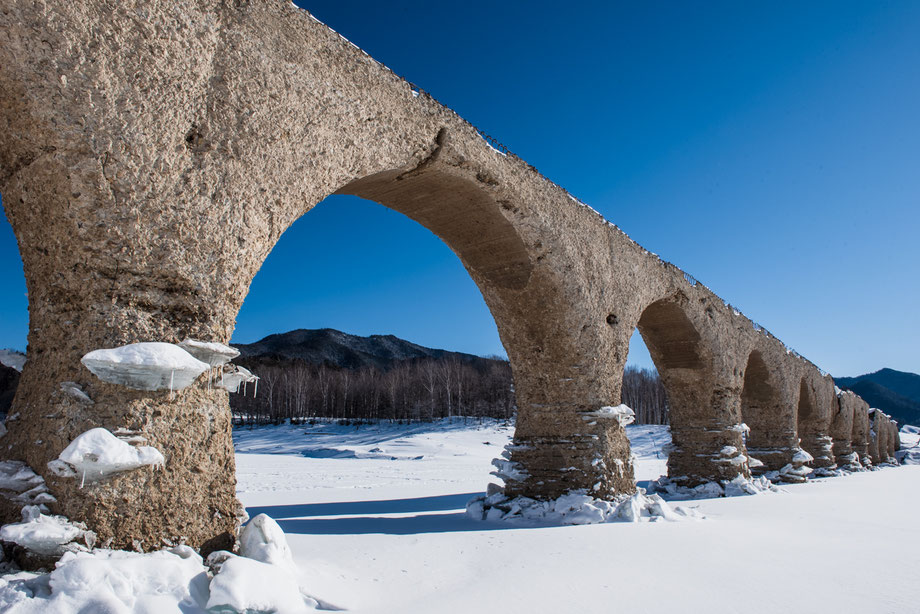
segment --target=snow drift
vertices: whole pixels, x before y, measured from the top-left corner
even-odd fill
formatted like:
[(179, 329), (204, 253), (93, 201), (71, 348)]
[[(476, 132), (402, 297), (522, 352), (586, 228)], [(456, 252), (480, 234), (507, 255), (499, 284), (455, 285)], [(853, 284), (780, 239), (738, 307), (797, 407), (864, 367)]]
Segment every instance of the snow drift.
[[(304, 592), (284, 534), (273, 520), (262, 514), (243, 529), (249, 537), (246, 553), (262, 558), (250, 558), (223, 551), (212, 553), (206, 562), (192, 548), (183, 545), (146, 554), (102, 549), (65, 552), (53, 571), (47, 574), (23, 572), (0, 576), (0, 610), (24, 614), (144, 613), (149, 614), (250, 614), (261, 613), (296, 614), (317, 608), (321, 603)], [(76, 535), (81, 529), (44, 518), (39, 524), (33, 522), (32, 533), (44, 530), (44, 544)]]

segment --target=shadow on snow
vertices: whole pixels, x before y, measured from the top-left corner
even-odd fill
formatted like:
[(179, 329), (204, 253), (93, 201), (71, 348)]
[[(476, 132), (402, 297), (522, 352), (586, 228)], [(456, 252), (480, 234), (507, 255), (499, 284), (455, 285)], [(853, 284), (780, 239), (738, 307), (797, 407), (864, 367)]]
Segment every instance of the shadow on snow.
[[(483, 493), (463, 493), (447, 495), (404, 499), (265, 506), (257, 506), (246, 508), (251, 517), (263, 512), (275, 519), (286, 533), (320, 535), (342, 535), (379, 534), (400, 535), (533, 528), (538, 525), (515, 525), (474, 520), (466, 516), (464, 511), (467, 501)], [(417, 514), (398, 517), (380, 517), (372, 514)]]

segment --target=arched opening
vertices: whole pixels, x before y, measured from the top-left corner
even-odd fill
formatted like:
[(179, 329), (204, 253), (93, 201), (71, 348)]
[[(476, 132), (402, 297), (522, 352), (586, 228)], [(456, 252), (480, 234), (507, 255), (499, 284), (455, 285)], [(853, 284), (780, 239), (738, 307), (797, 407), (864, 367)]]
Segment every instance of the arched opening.
[(24, 365), (28, 327), (28, 304), (25, 278), (22, 261), (17, 242), (3, 207), (2, 195), (0, 195), (0, 258), (5, 264), (0, 270), (0, 287), (4, 288), (0, 302), (0, 420), (9, 411), (19, 382), (19, 373)]
[(499, 203), (480, 187), (463, 178), (440, 172), (424, 172), (417, 169), (407, 172), (387, 171), (356, 180), (338, 190), (338, 194), (349, 194), (377, 202), (403, 214), (427, 228), (442, 240), (458, 255), (474, 277), (499, 287), (519, 290), (526, 286), (531, 274), (532, 266), (528, 252), (521, 238), (511, 224), (499, 211)]
[[(459, 417), (510, 419), (514, 406), (514, 394), (509, 367), (493, 319), (475, 283), (449, 248), (424, 227), (377, 203), (351, 196), (333, 194), (296, 221), (281, 237), (255, 277), (239, 315), (233, 343), (244, 355), (236, 361), (260, 377), (258, 395), (231, 395), (231, 404), (237, 424), (339, 420), (357, 424), (369, 420), (419, 421)], [(318, 266), (300, 267), (299, 263), (322, 263)]]
[[(484, 189), (467, 180), (430, 169), (410, 173), (386, 172), (354, 181), (323, 200), (286, 229), (255, 277), (238, 319), (238, 329), (254, 331), (238, 341), (256, 342), (267, 334), (309, 328), (248, 345), (236, 343), (245, 352), (240, 361), (263, 379), (258, 385), (262, 412), (268, 398), (276, 415), (293, 418), (301, 458), (278, 459), (277, 463), (311, 475), (303, 482), (316, 488), (305, 506), (302, 492), (296, 502), (307, 509), (346, 482), (352, 484), (333, 502), (365, 509), (355, 491), (384, 494), (386, 481), (406, 481), (407, 500), (378, 502), (378, 508), (397, 507), (405, 512), (456, 511), (488, 484), (491, 459), (498, 457), (514, 428), (488, 424), (469, 449), (451, 443), (452, 433), (473, 418), (512, 418), (516, 393), (507, 359), (468, 354), (515, 354), (505, 338), (521, 338), (509, 304), (500, 300), (508, 292), (521, 293), (531, 277), (531, 260), (519, 236)], [(465, 483), (447, 495), (420, 484), (427, 460), (439, 461), (442, 446), (455, 447), (450, 453), (481, 462), (482, 479), (474, 488)], [(288, 292), (310, 305), (297, 313), (305, 322), (267, 331), (252, 322), (281, 294)], [(258, 469), (258, 458), (240, 459), (242, 499), (265, 478)], [(274, 515), (285, 528), (295, 533), (330, 520), (301, 511), (295, 522), (276, 509)], [(322, 270), (296, 275), (276, 257), (298, 262), (320, 261)], [(395, 519), (371, 512), (364, 521), (369, 528), (385, 532)], [(238, 438), (250, 451), (259, 451), (261, 443), (245, 429)], [(230, 401), (239, 416), (252, 415), (252, 396), (248, 408), (237, 398)], [(442, 489), (459, 472), (443, 462)], [(438, 442), (430, 452), (419, 448), (419, 438)], [(285, 289), (292, 279), (305, 289), (301, 292)], [(302, 231), (312, 224), (322, 226), (317, 233)], [(411, 517), (397, 521), (411, 527)], [(290, 358), (300, 348), (301, 360)], [(340, 244), (328, 249), (324, 240)], [(260, 345), (266, 354), (253, 355)], [(450, 425), (434, 422), (447, 417)], [(476, 327), (489, 329), (485, 336)]]
[(745, 443), (750, 456), (762, 462), (766, 470), (777, 470), (787, 463), (788, 451), (785, 439), (788, 427), (783, 421), (782, 401), (777, 384), (773, 379), (761, 352), (755, 349), (750, 355), (745, 370), (741, 401), (742, 418), (748, 429)]
[(669, 421), (667, 394), (658, 372), (639, 331), (636, 329), (631, 337), (622, 381), (621, 402), (629, 406), (635, 413), (635, 425), (667, 425)]
[(700, 350), (701, 337), (681, 307), (675, 301), (661, 300), (648, 306), (642, 314), (637, 326), (656, 366), (665, 378), (670, 379), (679, 373), (689, 374), (705, 367)]
[(648, 481), (654, 481), (667, 474), (667, 452), (671, 439), (669, 425), (669, 410), (667, 392), (652, 358), (637, 327), (631, 336), (622, 379), (621, 402), (631, 408), (635, 414), (635, 422), (627, 427), (630, 440), (631, 451), (642, 461), (636, 464), (634, 468), (637, 483), (642, 484)]
[(710, 427), (716, 422), (712, 417), (713, 395), (710, 361), (705, 358), (702, 337), (688, 316), (678, 299), (664, 299), (647, 306), (640, 316), (637, 326), (659, 375), (662, 386), (666, 393), (672, 443), (667, 463), (668, 475), (695, 483), (718, 478), (719, 470), (713, 461), (724, 446), (717, 442)]

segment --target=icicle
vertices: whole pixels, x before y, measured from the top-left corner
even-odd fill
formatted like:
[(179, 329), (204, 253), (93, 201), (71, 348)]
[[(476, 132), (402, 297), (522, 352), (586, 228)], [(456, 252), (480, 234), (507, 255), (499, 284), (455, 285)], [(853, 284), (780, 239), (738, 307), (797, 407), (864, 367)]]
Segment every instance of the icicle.
[(170, 394), (168, 399), (173, 400), (174, 378), (174, 370), (171, 371), (169, 388)]
[(259, 381), (257, 377), (254, 382), (254, 396), (253, 398), (255, 399), (257, 395), (258, 381)]
[(82, 473), (82, 476), (80, 485), (80, 489), (84, 488), (86, 471), (85, 468)]

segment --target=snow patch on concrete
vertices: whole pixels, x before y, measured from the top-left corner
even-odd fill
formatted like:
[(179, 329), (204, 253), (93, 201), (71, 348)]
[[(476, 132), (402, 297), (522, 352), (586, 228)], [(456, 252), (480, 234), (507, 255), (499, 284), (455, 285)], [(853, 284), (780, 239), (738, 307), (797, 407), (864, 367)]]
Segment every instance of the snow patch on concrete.
[(94, 374), (103, 381), (135, 389), (151, 391), (162, 390), (181, 390), (189, 386), (203, 373), (210, 369), (210, 365), (197, 359), (184, 349), (174, 344), (157, 342), (144, 342), (122, 346), (117, 348), (95, 350), (85, 355), (80, 361)]
[(239, 393), (241, 384), (244, 388), (245, 394), (245, 385), (251, 383), (257, 385), (259, 378), (247, 369), (238, 365), (232, 364), (222, 369), (220, 380), (217, 385), (232, 393)]
[(222, 365), (239, 356), (240, 352), (237, 349), (218, 342), (205, 342), (188, 338), (177, 345), (195, 358), (214, 367)]
[(81, 481), (90, 482), (99, 480), (114, 474), (132, 470), (144, 466), (151, 465), (156, 467), (165, 465), (165, 458), (159, 450), (150, 446), (133, 446), (119, 438), (105, 428), (94, 428), (78, 436), (60, 453), (57, 459), (48, 463), (49, 469), (60, 477), (80, 477)]
[(44, 556), (59, 556), (68, 550), (85, 550), (87, 546), (75, 542), (82, 539), (90, 546), (95, 540), (95, 535), (86, 529), (85, 524), (72, 522), (63, 516), (43, 514), (38, 506), (25, 506), (22, 511), (22, 522), (4, 525), (0, 530), (0, 540), (17, 544), (29, 551)]
[(582, 416), (584, 420), (613, 420), (619, 423), (623, 428), (635, 421), (635, 413), (631, 408), (624, 404), (616, 406), (605, 406), (596, 411), (584, 413)]
[(13, 460), (0, 461), (0, 495), (17, 504), (25, 506), (30, 505), (39, 506), (40, 511), (47, 512), (46, 504), (57, 501), (49, 492), (43, 478), (37, 474), (25, 462)]

